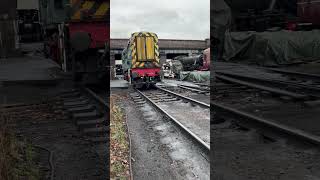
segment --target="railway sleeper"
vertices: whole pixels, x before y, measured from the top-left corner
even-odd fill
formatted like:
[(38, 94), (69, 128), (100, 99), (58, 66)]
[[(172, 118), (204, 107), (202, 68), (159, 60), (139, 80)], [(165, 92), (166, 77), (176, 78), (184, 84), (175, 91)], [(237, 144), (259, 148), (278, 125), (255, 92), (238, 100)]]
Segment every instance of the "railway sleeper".
[(62, 100), (66, 103), (70, 103), (78, 101), (85, 101), (89, 99), (83, 96), (79, 96), (81, 97), (71, 98), (65, 98)]
[(88, 120), (81, 120), (76, 122), (76, 123), (80, 130), (83, 130), (85, 128), (93, 128), (95, 127), (104, 125), (106, 122), (105, 118), (103, 117), (101, 118), (94, 119)]
[(75, 98), (81, 96), (80, 92), (75, 92), (68, 94), (63, 94), (59, 96), (62, 98)]
[(96, 137), (103, 136), (105, 137), (109, 131), (109, 128), (105, 127), (107, 126), (102, 126), (102, 127), (86, 128), (83, 129), (83, 133), (88, 136)]
[(80, 106), (67, 108), (67, 111), (71, 113), (84, 113), (93, 111), (95, 108), (96, 107), (90, 104), (84, 106)]
[(96, 110), (94, 110), (90, 112), (80, 113), (76, 113), (72, 114), (73, 119), (76, 121), (86, 120), (90, 119), (94, 119), (101, 118), (102, 117), (102, 113), (101, 113)]
[(83, 100), (71, 102), (65, 102), (64, 105), (65, 108), (71, 108), (75, 107), (84, 106), (88, 105), (90, 103), (88, 99), (87, 100)]

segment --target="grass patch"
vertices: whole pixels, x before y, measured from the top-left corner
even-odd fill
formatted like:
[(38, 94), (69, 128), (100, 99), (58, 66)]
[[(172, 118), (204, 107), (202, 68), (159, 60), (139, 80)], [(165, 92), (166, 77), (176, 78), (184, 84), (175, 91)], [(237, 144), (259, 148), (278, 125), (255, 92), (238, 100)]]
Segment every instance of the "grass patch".
[(35, 159), (38, 157), (32, 145), (25, 140), (23, 141), (18, 141), (16, 137), (8, 125), (9, 117), (4, 115), (0, 110), (0, 179), (7, 180), (19, 180), (21, 179), (36, 180), (40, 179), (40, 175), (38, 166), (36, 164)]
[(130, 179), (129, 160), (129, 144), (128, 139), (127, 128), (125, 124), (125, 118), (124, 114), (121, 109), (116, 103), (117, 97), (113, 96), (110, 99), (111, 104), (111, 108), (110, 131), (110, 174), (111, 179)]

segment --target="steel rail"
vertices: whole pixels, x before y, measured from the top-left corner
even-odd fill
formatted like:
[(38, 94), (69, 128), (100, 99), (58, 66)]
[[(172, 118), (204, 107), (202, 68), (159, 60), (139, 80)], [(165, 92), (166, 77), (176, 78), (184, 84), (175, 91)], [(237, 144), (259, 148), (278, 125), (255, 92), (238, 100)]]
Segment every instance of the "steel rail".
[(210, 87), (210, 84), (200, 83), (193, 83), (200, 86), (209, 87)]
[(185, 85), (179, 84), (178, 83), (178, 87), (183, 88), (181, 89), (186, 89), (192, 91), (199, 92), (197, 93), (202, 93), (202, 94), (210, 92), (210, 90), (207, 90), (195, 87)]
[[(242, 111), (229, 107), (226, 106), (215, 102), (211, 102), (212, 107), (217, 111), (221, 111), (227, 113), (229, 114), (227, 115), (233, 115), (239, 119), (243, 119), (249, 121), (271, 128), (272, 128), (272, 132), (276, 130), (290, 136), (297, 138), (315, 145), (320, 146), (320, 137), (309, 133), (302, 130), (291, 127), (271, 121)], [(220, 113), (215, 113), (218, 114)]]
[[(287, 86), (291, 88), (296, 88), (304, 90), (302, 91), (308, 91), (303, 93), (307, 94), (311, 97), (320, 97), (320, 88), (315, 86), (306, 85), (293, 82), (286, 81), (273, 79), (267, 78), (260, 79), (262, 78), (260, 78), (237, 74), (228, 72), (218, 72), (216, 73), (221, 74), (226, 76), (230, 76), (237, 79), (244, 79), (257, 82), (264, 83), (269, 83), (269, 85), (276, 86), (277, 88)], [(315, 95), (316, 94), (318, 95)]]
[(183, 96), (174, 92), (168, 90), (160, 87), (156, 85), (155, 87), (160, 90), (168, 93), (175, 96), (185, 100), (193, 103), (206, 108), (210, 108), (210, 105), (196, 100), (190, 98), (185, 96)]
[(159, 106), (153, 101), (143, 93), (137, 89), (135, 89), (140, 95), (148, 101), (156, 108), (162, 113), (168, 117), (176, 124), (182, 129), (189, 135), (195, 139), (199, 144), (207, 150), (210, 151), (210, 144), (208, 144), (205, 142), (199, 137), (186, 127), (180, 122), (175, 118), (172, 116), (162, 108)]
[(233, 78), (222, 75), (218, 75), (218, 74), (216, 75), (217, 79), (219, 79), (233, 83), (234, 83), (249, 87), (266, 91), (276, 94), (278, 94), (291, 97), (297, 99), (301, 100), (305, 100), (310, 99), (308, 95), (301, 94), (285, 90), (279, 89), (280, 88), (275, 88), (268, 86), (258, 84), (249, 82), (246, 81)]
[(88, 95), (97, 103), (102, 107), (105, 109), (103, 110), (104, 112), (108, 110), (110, 105), (108, 104), (106, 100), (105, 100), (99, 96), (94, 92), (90, 89), (85, 87), (80, 88), (82, 89), (82, 91)]
[(270, 71), (273, 71), (281, 74), (288, 75), (298, 76), (302, 78), (306, 78), (308, 80), (312, 79), (313, 80), (320, 81), (320, 75), (318, 74), (313, 74), (301, 72), (287, 70), (274, 68), (262, 68)]

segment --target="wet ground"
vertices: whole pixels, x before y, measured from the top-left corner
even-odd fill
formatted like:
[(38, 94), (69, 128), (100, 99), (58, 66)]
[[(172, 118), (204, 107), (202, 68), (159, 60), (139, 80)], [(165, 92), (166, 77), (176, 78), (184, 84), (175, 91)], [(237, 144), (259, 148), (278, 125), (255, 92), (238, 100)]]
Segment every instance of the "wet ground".
[(122, 103), (122, 107), (126, 112), (128, 124), (132, 145), (132, 164), (134, 179), (163, 179), (165, 176), (165, 179), (210, 179), (210, 166), (208, 157), (201, 153), (201, 150), (187, 137), (171, 122), (156, 112), (153, 108), (146, 104), (139, 106), (131, 100), (126, 91), (128, 90), (119, 90), (112, 92), (115, 93), (120, 94), (125, 98)]
[(185, 103), (181, 101), (176, 101), (172, 102), (168, 102), (159, 104), (161, 108), (162, 108), (189, 129), (203, 140), (209, 145), (210, 143), (210, 109), (205, 109), (198, 106), (193, 106), (189, 103)]

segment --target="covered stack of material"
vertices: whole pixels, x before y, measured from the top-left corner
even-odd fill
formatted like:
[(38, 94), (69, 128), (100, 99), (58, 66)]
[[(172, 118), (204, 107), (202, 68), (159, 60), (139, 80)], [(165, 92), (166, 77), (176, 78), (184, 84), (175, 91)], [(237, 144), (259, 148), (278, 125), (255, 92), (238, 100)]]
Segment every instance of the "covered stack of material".
[(17, 5), (16, 1), (0, 1), (0, 58), (5, 58), (11, 55), (15, 51), (16, 47), (17, 34), (16, 27), (16, 20), (15, 22), (16, 16), (16, 9)]
[(180, 72), (180, 80), (184, 81), (197, 82), (209, 82), (210, 80), (210, 71), (184, 71)]
[(265, 32), (227, 32), (225, 35), (224, 51), (223, 60), (230, 62), (240, 62), (249, 64), (253, 64), (265, 66), (277, 66), (308, 62), (320, 59), (320, 30), (315, 30), (313, 31), (287, 31)]
[(211, 4), (211, 31), (212, 29), (211, 38), (211, 44), (213, 47), (213, 55), (214, 59), (220, 59), (223, 52), (224, 36), (225, 32), (230, 29), (231, 25), (232, 16), (231, 15), (231, 10), (224, 0), (215, 0), (215, 2)]
[(174, 76), (179, 76), (180, 72), (183, 71), (183, 67), (182, 63), (178, 60), (172, 60), (172, 72), (176, 75)]

